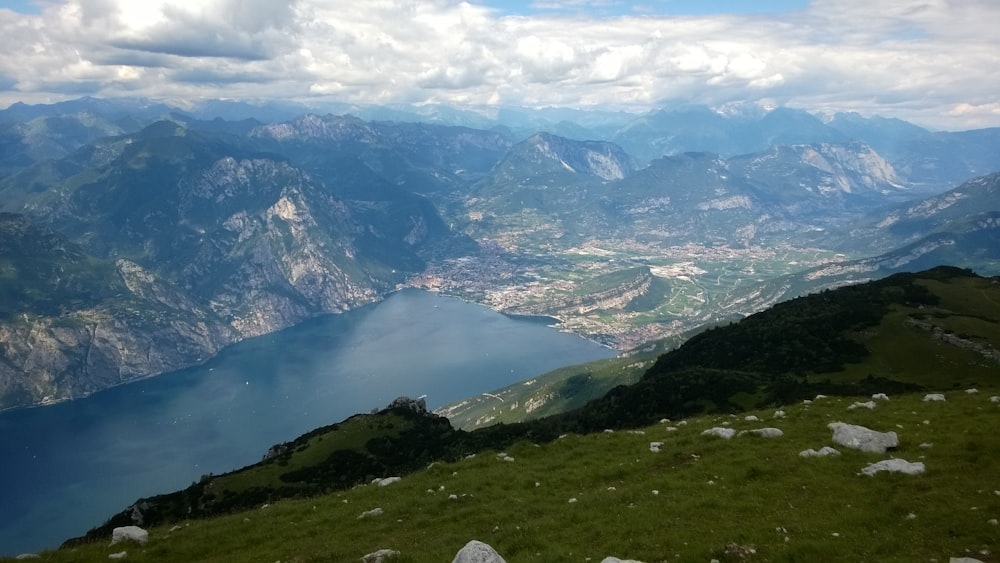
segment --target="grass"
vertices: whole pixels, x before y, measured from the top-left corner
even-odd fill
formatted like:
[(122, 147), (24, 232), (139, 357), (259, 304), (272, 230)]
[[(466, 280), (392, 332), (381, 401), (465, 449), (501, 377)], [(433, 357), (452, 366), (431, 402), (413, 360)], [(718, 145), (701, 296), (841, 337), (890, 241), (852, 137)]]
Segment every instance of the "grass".
[[(321, 497), (283, 501), (251, 511), (208, 520), (192, 520), (175, 529), (153, 528), (147, 546), (92, 544), (40, 554), (44, 561), (104, 561), (109, 553), (128, 550), (128, 561), (277, 561), (290, 562), (353, 561), (382, 547), (400, 550), (402, 562), (447, 561), (471, 538), (491, 543), (508, 561), (598, 561), (609, 555), (646, 561), (940, 561), (963, 555), (989, 561), (1000, 546), (1000, 528), (988, 522), (1000, 516), (1000, 435), (995, 430), (1000, 404), (989, 402), (989, 393), (969, 394), (956, 390), (945, 403), (924, 403), (920, 395), (896, 396), (872, 409), (846, 410), (849, 403), (866, 398), (831, 398), (785, 408), (788, 417), (774, 420), (772, 410), (753, 412), (764, 422), (748, 422), (741, 416), (702, 416), (680, 423), (660, 423), (640, 431), (571, 435), (547, 444), (520, 442), (504, 452), (515, 460), (503, 461), (492, 451), (455, 463), (435, 464), (385, 488), (369, 485)], [(899, 450), (885, 455), (862, 453), (838, 447), (844, 455), (827, 458), (800, 458), (798, 451), (832, 444), (828, 423), (837, 420), (900, 433)], [(917, 476), (886, 474), (868, 477), (857, 475), (863, 466), (891, 455), (927, 464), (927, 473)], [(742, 429), (776, 426), (786, 433), (780, 438), (737, 437), (729, 441), (700, 435), (704, 429), (723, 424)], [(361, 513), (376, 507), (384, 509), (381, 516), (358, 519)], [(665, 442), (660, 453), (649, 452), (649, 441)]]

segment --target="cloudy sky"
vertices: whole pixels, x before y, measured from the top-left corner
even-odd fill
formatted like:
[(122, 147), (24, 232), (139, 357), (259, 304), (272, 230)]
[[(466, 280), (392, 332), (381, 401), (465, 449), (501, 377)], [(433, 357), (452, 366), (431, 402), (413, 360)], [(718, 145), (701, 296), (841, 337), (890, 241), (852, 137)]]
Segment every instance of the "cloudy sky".
[(176, 102), (206, 98), (324, 100), (378, 104), (382, 103), (591, 107), (640, 111), (682, 103), (717, 105), (735, 101), (761, 101), (818, 111), (852, 111), (904, 118), (925, 126), (953, 130), (1000, 125), (1000, 0), (567, 0), (9, 0), (0, 2), (0, 108), (16, 101), (40, 103), (82, 96), (141, 96)]

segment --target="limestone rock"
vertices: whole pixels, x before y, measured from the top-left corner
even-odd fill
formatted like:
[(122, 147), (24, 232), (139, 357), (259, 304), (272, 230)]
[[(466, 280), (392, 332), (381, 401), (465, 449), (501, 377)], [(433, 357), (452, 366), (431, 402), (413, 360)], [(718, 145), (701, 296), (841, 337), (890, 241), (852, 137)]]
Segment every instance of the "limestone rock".
[(944, 394), (926, 394), (923, 399), (924, 402), (946, 401)]
[(874, 463), (869, 465), (862, 469), (862, 474), (872, 476), (879, 472), (884, 471), (896, 473), (903, 473), (909, 475), (916, 475), (925, 472), (925, 465), (921, 462), (911, 462), (901, 459), (889, 459)]
[(364, 563), (384, 563), (387, 561), (400, 555), (400, 551), (389, 549), (380, 549), (376, 551), (365, 555), (360, 559)]
[(896, 432), (880, 432), (872, 430), (863, 426), (847, 424), (842, 422), (829, 423), (828, 428), (833, 430), (833, 441), (837, 444), (853, 449), (869, 452), (883, 453), (887, 450), (898, 447), (899, 441)]
[(364, 512), (359, 515), (357, 519), (361, 519), (379, 516), (383, 514), (383, 508), (377, 507), (370, 510)]
[(475, 540), (470, 540), (457, 554), (451, 563), (506, 563), (506, 560), (495, 551), (492, 547), (485, 543)]
[(824, 457), (834, 455), (840, 455), (840, 452), (834, 448), (828, 446), (824, 446), (819, 450), (809, 449), (801, 451), (799, 454), (802, 457)]
[(702, 432), (702, 435), (707, 436), (714, 436), (725, 439), (730, 439), (736, 434), (736, 430), (731, 428), (717, 427), (713, 427)]
[(145, 544), (148, 540), (148, 531), (137, 526), (125, 526), (113, 528), (112, 535), (111, 546), (123, 541), (133, 541), (140, 544)]

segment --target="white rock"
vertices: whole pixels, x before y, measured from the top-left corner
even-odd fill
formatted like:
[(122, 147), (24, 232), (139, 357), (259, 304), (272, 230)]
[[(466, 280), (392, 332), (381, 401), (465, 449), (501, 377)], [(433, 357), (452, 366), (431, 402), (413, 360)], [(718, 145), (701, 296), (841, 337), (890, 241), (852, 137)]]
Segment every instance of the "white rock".
[(602, 559), (601, 563), (643, 563), (640, 561), (629, 559), (625, 560), (610, 556)]
[(654, 453), (659, 453), (661, 448), (663, 444), (663, 442), (650, 442), (649, 446), (649, 450)]
[(776, 410), (773, 415), (774, 418), (784, 418), (786, 415), (785, 411), (781, 410)]
[(114, 560), (121, 560), (126, 558), (127, 556), (127, 551), (122, 551), (120, 552), (112, 553), (108, 555), (108, 558)]
[(862, 473), (869, 476), (873, 476), (877, 473), (882, 471), (903, 473), (909, 475), (916, 475), (925, 472), (925, 465), (921, 462), (910, 462), (898, 458), (894, 458), (874, 463), (869, 465), (862, 469)]
[(1000, 396), (991, 396), (990, 399), (991, 402), (996, 403), (1000, 403)]
[(449, 500), (458, 500), (459, 497), (455, 494), (450, 494), (448, 497)]
[(359, 515), (357, 519), (362, 519), (366, 518), (379, 516), (383, 514), (383, 508), (377, 507), (370, 510), (364, 512)]
[(946, 401), (944, 394), (926, 394), (923, 399), (924, 402), (941, 401)]
[(568, 499), (568, 503), (572, 504), (578, 502), (578, 501), (575, 497)]
[(871, 396), (872, 401), (873, 400), (880, 400), (887, 401), (890, 399), (889, 398), (886, 394), (882, 393), (876, 393)]
[(820, 450), (808, 449), (800, 452), (799, 455), (802, 457), (824, 457), (832, 455), (840, 455), (840, 452), (834, 448), (827, 446), (823, 446)]
[(14, 560), (20, 560), (39, 559), (42, 557), (38, 554), (32, 553), (23, 553), (16, 556)]
[(395, 476), (394, 477), (378, 478), (372, 481), (379, 486), (382, 487), (401, 481), (401, 477)]
[(876, 405), (874, 401), (868, 401), (866, 402), (855, 402), (848, 406), (848, 410), (852, 410), (860, 408), (875, 409)]
[(111, 546), (123, 541), (133, 541), (140, 544), (145, 544), (148, 540), (149, 535), (147, 531), (137, 526), (126, 526), (122, 527), (117, 527), (113, 529), (111, 542)]
[(730, 439), (736, 434), (736, 430), (731, 428), (713, 427), (702, 432), (702, 435), (707, 436), (714, 436), (725, 439)]
[(828, 398), (827, 396), (822, 394), (819, 394), (815, 396), (814, 400), (819, 400)]
[(756, 422), (761, 420), (757, 417), (758, 416), (753, 415), (749, 415), (744, 418), (745, 421), (752, 422)]
[(833, 441), (837, 444), (853, 449), (870, 452), (883, 453), (888, 449), (899, 447), (898, 435), (894, 432), (878, 432), (862, 426), (848, 424), (841, 422), (829, 423), (828, 428), (833, 430)]
[(1000, 525), (1000, 521), (999, 521), (996, 519), (991, 519), (986, 522), (990, 525), (991, 525), (995, 526)]
[(383, 563), (392, 558), (398, 557), (401, 553), (399, 551), (390, 549), (380, 549), (374, 552), (364, 555), (361, 559), (363, 563)]
[(952, 557), (949, 559), (949, 563), (985, 563), (980, 560), (974, 558), (968, 557)]
[(677, 426), (684, 426), (688, 424), (688, 421), (686, 420), (682, 420), (677, 423)]
[(476, 540), (472, 540), (465, 545), (455, 556), (452, 563), (506, 563), (505, 559), (498, 554), (492, 547), (485, 543)]
[(739, 432), (739, 435), (749, 434), (758, 436), (766, 438), (774, 438), (783, 436), (783, 431), (777, 428), (767, 427), (769, 428), (765, 428), (746, 430)]
[(965, 390), (965, 392), (968, 394), (976, 394), (980, 391), (978, 389), (974, 388), (970, 388)]

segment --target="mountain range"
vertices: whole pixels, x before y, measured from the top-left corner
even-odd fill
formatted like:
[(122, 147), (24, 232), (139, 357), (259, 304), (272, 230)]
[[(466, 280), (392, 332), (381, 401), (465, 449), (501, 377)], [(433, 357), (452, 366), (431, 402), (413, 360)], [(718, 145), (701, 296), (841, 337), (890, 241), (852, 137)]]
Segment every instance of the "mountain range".
[(992, 129), (955, 133), (932, 132), (898, 120), (842, 114), (824, 119), (800, 110), (677, 108), (644, 115), (548, 110), (461, 111), (442, 108), (346, 108), (364, 116), (316, 114), (294, 104), (254, 107), (239, 103), (218, 103), (180, 108), (143, 100), (84, 99), (44, 106), (17, 104), (0, 112), (0, 190), (6, 237), (1, 254), (4, 346), (0, 359), (0, 409), (80, 397), (104, 387), (198, 363), (232, 342), (286, 328), (314, 315), (339, 312), (373, 301), (402, 286), (434, 287), (512, 313), (556, 316), (563, 327), (622, 349), (748, 314), (795, 295), (917, 267), (946, 263), (996, 273), (997, 176), (1000, 132)]

